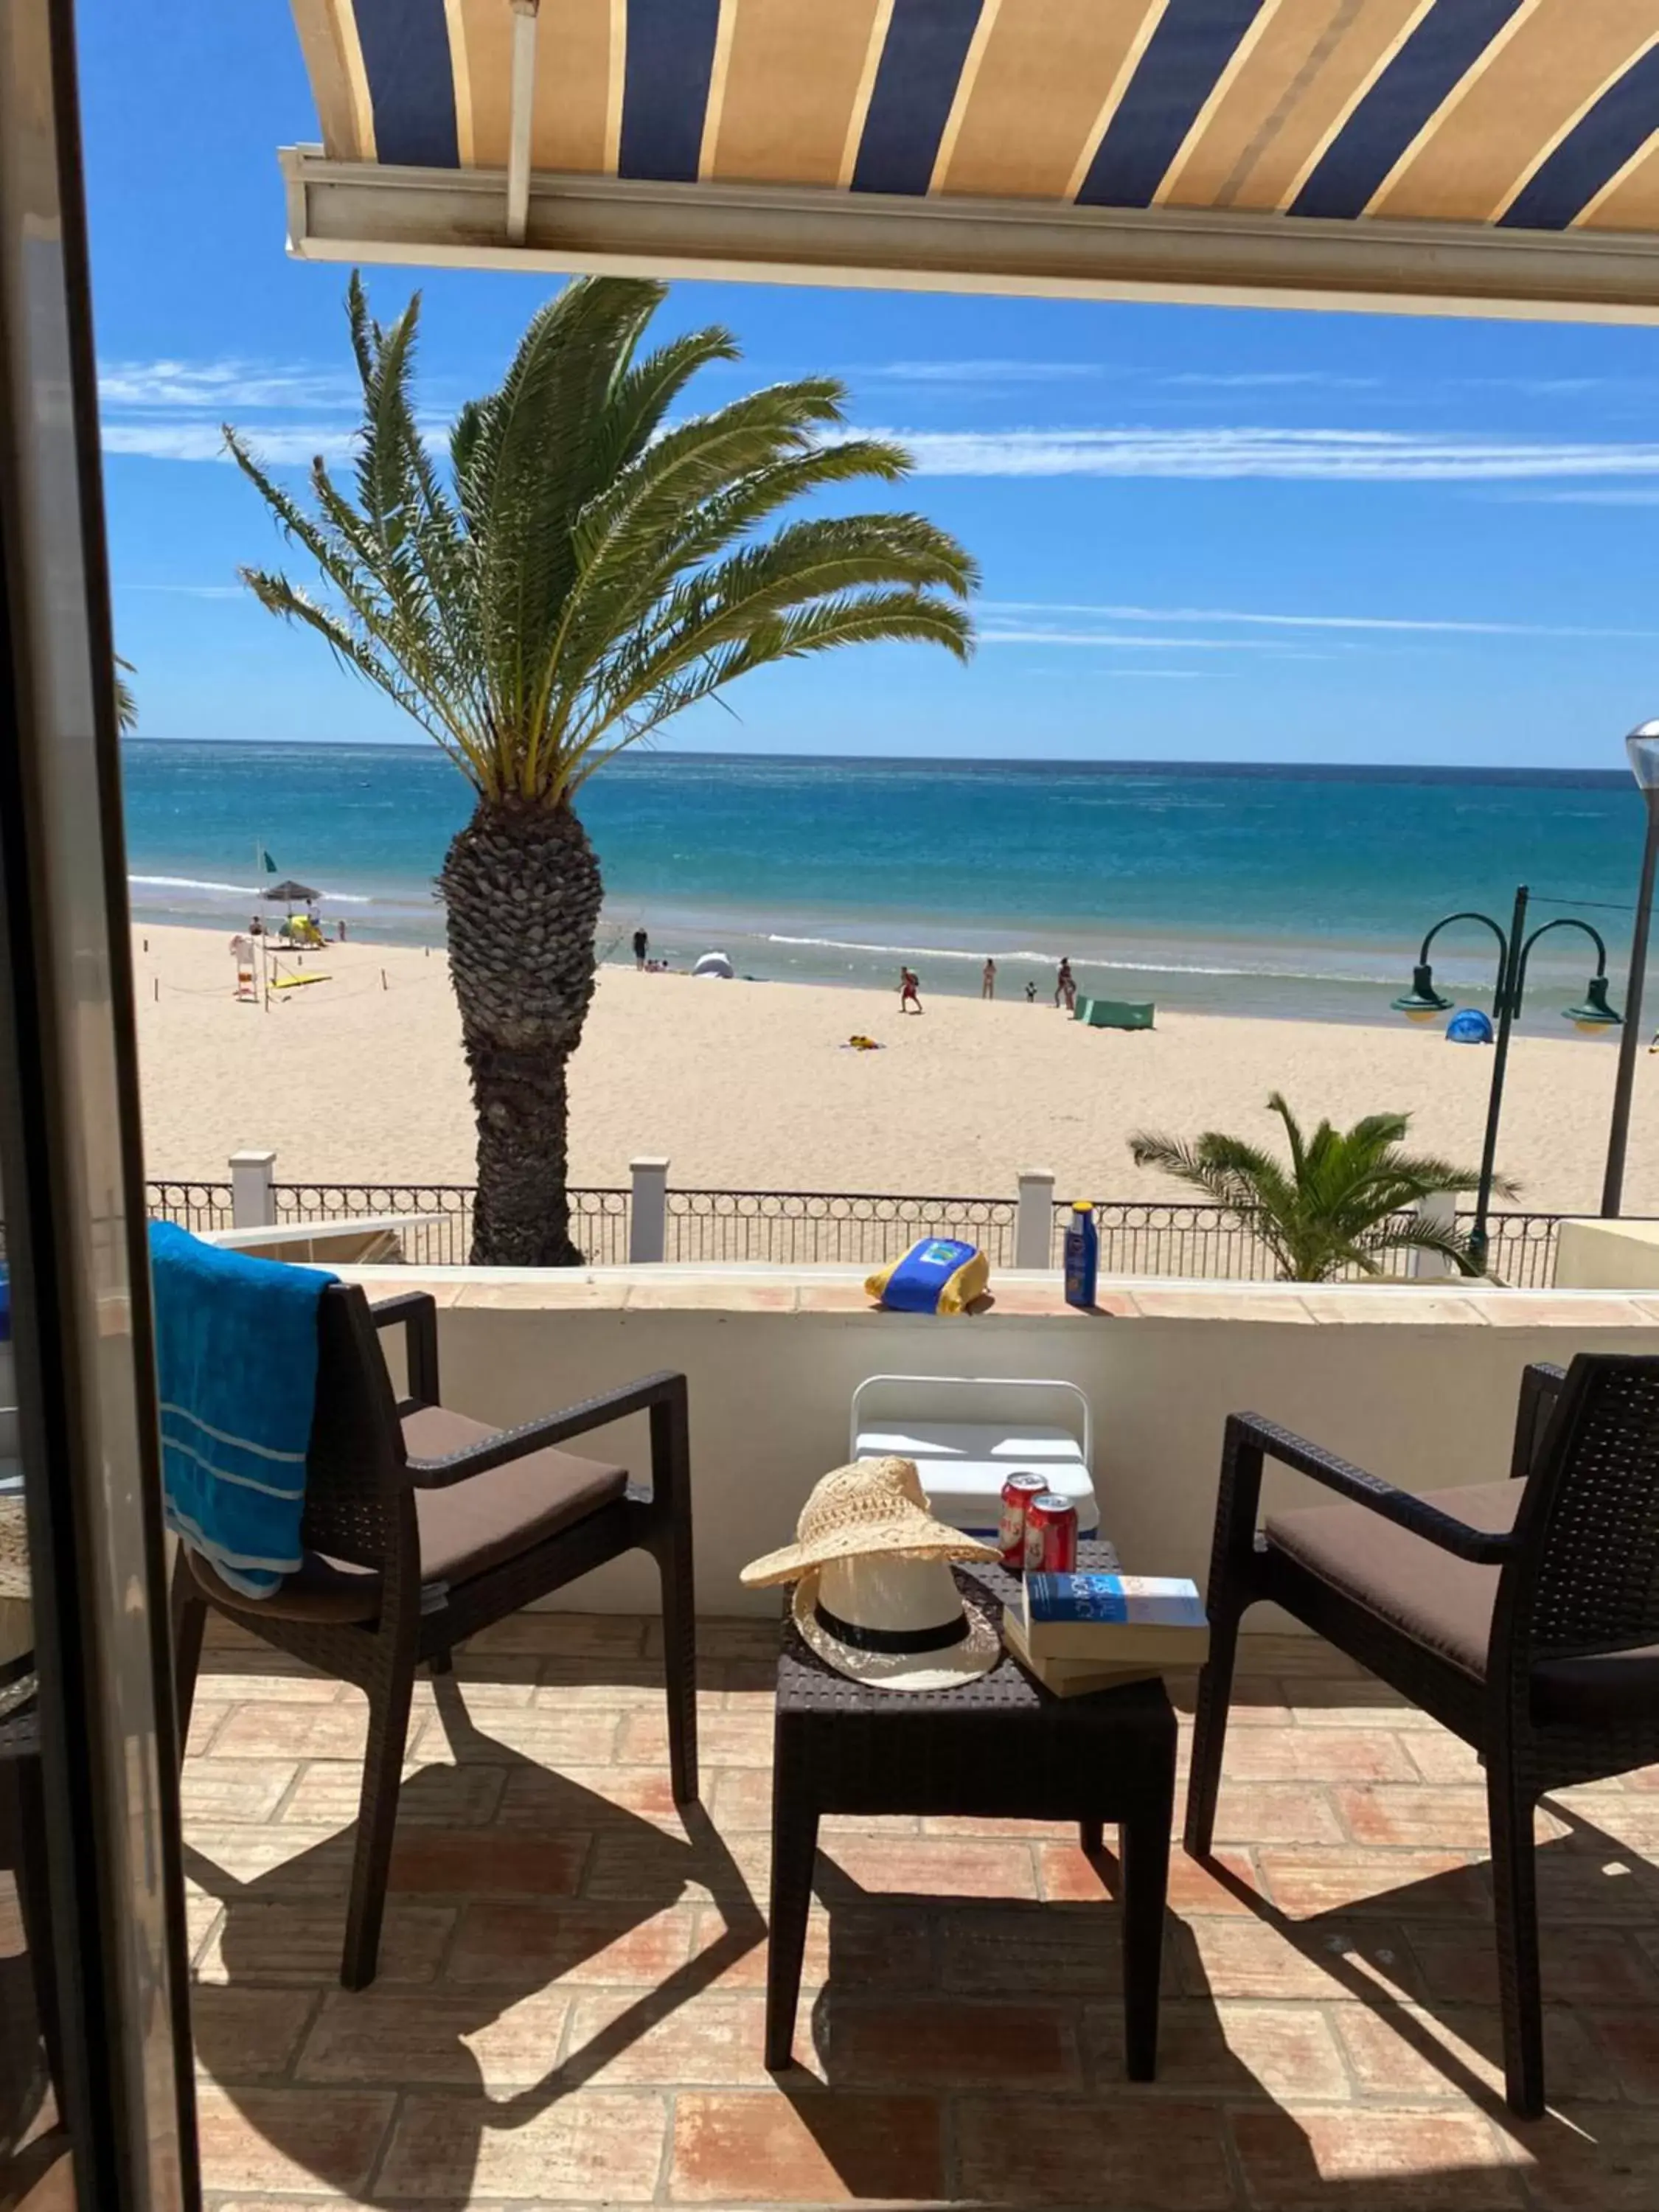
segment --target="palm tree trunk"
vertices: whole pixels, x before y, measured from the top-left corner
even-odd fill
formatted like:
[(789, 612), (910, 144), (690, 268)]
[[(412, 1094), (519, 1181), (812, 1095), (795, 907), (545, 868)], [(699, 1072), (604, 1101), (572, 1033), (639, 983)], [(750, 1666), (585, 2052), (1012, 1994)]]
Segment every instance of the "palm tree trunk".
[(600, 868), (583, 827), (567, 804), (554, 809), (482, 799), (449, 848), (439, 883), (447, 909), (449, 952), (472, 1086), (477, 1127), (477, 1188), (471, 1255), (474, 1264), (544, 1267), (582, 1265), (582, 1254), (571, 1239), (567, 1183), (568, 1061), (580, 1038), (594, 986), (595, 937), (602, 899)]

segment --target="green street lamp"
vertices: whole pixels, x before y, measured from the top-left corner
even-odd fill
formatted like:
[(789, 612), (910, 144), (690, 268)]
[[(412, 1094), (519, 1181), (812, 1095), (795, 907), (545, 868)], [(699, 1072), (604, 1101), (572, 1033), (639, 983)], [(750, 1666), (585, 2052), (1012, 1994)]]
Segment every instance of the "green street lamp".
[(1584, 1001), (1564, 1011), (1564, 1017), (1583, 1033), (1594, 1033), (1600, 1030), (1625, 1026), (1624, 1018), (1607, 1003), (1607, 981), (1604, 974), (1589, 978)]
[(1489, 931), (1496, 941), (1498, 957), (1494, 985), (1494, 1012), (1497, 1020), (1494, 1056), (1474, 1224), (1469, 1237), (1470, 1256), (1484, 1272), (1488, 1248), (1488, 1220), (1510, 1034), (1522, 1006), (1528, 963), (1536, 942), (1553, 931), (1567, 927), (1590, 938), (1598, 959), (1581, 1003), (1565, 1010), (1564, 1018), (1584, 1032), (1623, 1027), (1623, 1018), (1607, 1003), (1607, 947), (1595, 927), (1573, 916), (1558, 916), (1526, 934), (1528, 888), (1517, 889), (1508, 932), (1492, 917), (1477, 910), (1464, 910), (1443, 917), (1425, 936), (1414, 969), (1412, 988), (1392, 1001), (1392, 1008), (1413, 1020), (1427, 1023), (1449, 1009), (1452, 1003), (1435, 988), (1430, 957), (1431, 945), (1441, 931), (1457, 923), (1474, 922)]
[(1451, 1009), (1453, 1002), (1440, 994), (1434, 987), (1431, 967), (1424, 963), (1415, 967), (1412, 990), (1391, 1000), (1391, 1007), (1414, 1022), (1424, 1024), (1432, 1021), (1440, 1014)]

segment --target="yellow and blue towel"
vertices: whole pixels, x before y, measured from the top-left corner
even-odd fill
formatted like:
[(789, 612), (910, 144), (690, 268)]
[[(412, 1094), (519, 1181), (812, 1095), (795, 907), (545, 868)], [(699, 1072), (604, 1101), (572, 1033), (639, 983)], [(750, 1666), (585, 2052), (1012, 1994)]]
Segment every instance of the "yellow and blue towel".
[(970, 1243), (949, 1238), (920, 1239), (897, 1262), (869, 1276), (865, 1283), (867, 1293), (890, 1310), (954, 1316), (963, 1312), (987, 1290), (990, 1267), (984, 1255)]

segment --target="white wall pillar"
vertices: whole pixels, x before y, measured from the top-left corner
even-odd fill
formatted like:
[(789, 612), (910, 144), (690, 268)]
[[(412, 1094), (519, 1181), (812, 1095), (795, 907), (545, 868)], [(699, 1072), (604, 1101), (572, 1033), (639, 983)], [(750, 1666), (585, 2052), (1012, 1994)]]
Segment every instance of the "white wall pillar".
[[(1422, 1222), (1450, 1233), (1456, 1226), (1456, 1195), (1451, 1193), (1435, 1193), (1419, 1200), (1413, 1210)], [(1410, 1254), (1410, 1273), (1414, 1279), (1439, 1279), (1456, 1276), (1460, 1272), (1449, 1259), (1431, 1250), (1418, 1249)]]
[(238, 1229), (272, 1226), (276, 1222), (274, 1191), (274, 1167), (276, 1155), (274, 1151), (246, 1150), (231, 1155), (229, 1164), (232, 1194), (232, 1226)]
[(1018, 1173), (1014, 1266), (1020, 1270), (1047, 1270), (1054, 1265), (1054, 1212), (1055, 1176), (1052, 1170), (1026, 1170)]
[(629, 1225), (629, 1254), (630, 1263), (661, 1262), (665, 1259), (666, 1235), (666, 1181), (669, 1165), (668, 1158), (642, 1157), (630, 1162), (632, 1185)]

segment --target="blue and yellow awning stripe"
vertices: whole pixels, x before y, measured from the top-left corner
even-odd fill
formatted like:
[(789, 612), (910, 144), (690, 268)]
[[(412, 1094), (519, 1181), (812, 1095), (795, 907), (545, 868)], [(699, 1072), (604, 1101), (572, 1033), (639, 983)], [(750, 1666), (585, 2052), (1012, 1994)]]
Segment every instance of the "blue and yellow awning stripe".
[[(1659, 229), (1659, 0), (541, 0), (530, 157), (537, 172), (675, 182), (775, 185), (921, 198), (965, 196), (1126, 209), (1211, 209), (1332, 219), (1471, 223), (1541, 231)], [(434, 170), (501, 169), (508, 155), (512, 0), (295, 0), (330, 157)]]

